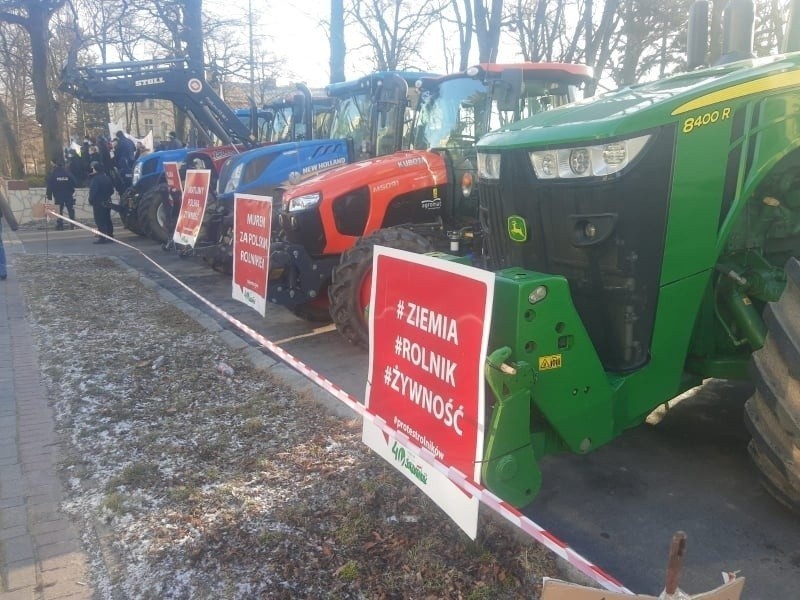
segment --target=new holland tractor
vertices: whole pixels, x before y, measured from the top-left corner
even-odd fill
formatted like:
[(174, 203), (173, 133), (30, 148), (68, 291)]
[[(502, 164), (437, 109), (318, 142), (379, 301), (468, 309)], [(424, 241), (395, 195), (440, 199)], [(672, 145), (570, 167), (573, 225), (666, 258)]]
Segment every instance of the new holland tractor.
[[(484, 484), (511, 504), (523, 507), (535, 496), (541, 485), (540, 462), (549, 454), (564, 451), (587, 453), (641, 423), (654, 408), (708, 378), (752, 378), (756, 391), (747, 402), (743, 417), (752, 436), (749, 451), (769, 491), (787, 506), (800, 510), (800, 153), (800, 24), (795, 0), (783, 54), (727, 62), (650, 83), (630, 86), (574, 105), (543, 112), (484, 137), (478, 144), (478, 182), (488, 265), (497, 272), (486, 378), (494, 396), (482, 470)], [(728, 6), (723, 21), (733, 26), (722, 35), (727, 56), (751, 56), (753, 4), (738, 1)], [(689, 32), (707, 32), (707, 5), (698, 4)]]
[[(296, 91), (266, 104), (256, 112), (246, 109), (236, 109), (234, 113), (257, 132), (255, 144), (229, 144), (182, 150), (184, 155), (178, 156), (176, 151), (166, 151), (147, 155), (137, 162), (134, 172), (134, 181), (137, 181), (137, 169), (149, 173), (147, 177), (155, 177), (155, 184), (147, 185), (140, 198), (136, 213), (146, 235), (158, 241), (165, 242), (171, 238), (177, 208), (174, 203), (180, 204), (179, 194), (170, 194), (163, 171), (163, 161), (168, 160), (180, 163), (182, 179), (187, 168), (211, 170), (211, 186), (216, 185), (219, 173), (228, 158), (246, 152), (250, 149), (286, 143), (291, 141), (327, 139), (329, 133), (329, 124), (333, 103), (331, 97), (315, 95), (303, 84), (299, 83)], [(147, 167), (155, 159), (160, 167), (154, 169)]]
[[(443, 249), (472, 255), (480, 261), (481, 247), (477, 197), (473, 184), (476, 162), (475, 141), (494, 127), (574, 101), (582, 85), (592, 80), (592, 70), (583, 65), (551, 63), (524, 63), (516, 64), (483, 64), (453, 75), (423, 78), (416, 82), (419, 98), (413, 126), (406, 131), (403, 149), (355, 164), (345, 165), (283, 190), (280, 218), (280, 240), (271, 245), (269, 301), (286, 306), (298, 314), (334, 321), (344, 338), (364, 348), (369, 341), (365, 313), (369, 300), (373, 246), (381, 245), (419, 252)], [(397, 133), (391, 131), (377, 141), (379, 147)]]
[(230, 158), (221, 169), (216, 192), (206, 212), (208, 217), (201, 232), (202, 256), (216, 268), (229, 273), (232, 263), (233, 203), (234, 193), (241, 193), (272, 196), (276, 199), (273, 207), (276, 212), (280, 205), (277, 196), (280, 187), (290, 182), (298, 182), (337, 166), (399, 150), (410, 102), (409, 94), (416, 95), (413, 82), (427, 73), (398, 71), (394, 72), (376, 72), (358, 79), (329, 85), (325, 91), (334, 99), (330, 122), (329, 140), (304, 140), (255, 149)]
[[(186, 58), (114, 63), (80, 67), (70, 61), (62, 70), (60, 88), (75, 97), (88, 102), (135, 102), (147, 99), (161, 99), (170, 101), (188, 116), (197, 129), (208, 138), (213, 136), (232, 147), (236, 144), (246, 148), (261, 143), (261, 135), (270, 131), (272, 112), (257, 110), (254, 105), (247, 109), (235, 111), (226, 105), (204, 78), (204, 73)], [(132, 185), (125, 191), (120, 202), (120, 215), (126, 228), (140, 235), (150, 235), (152, 229), (156, 238), (163, 237), (163, 211), (159, 211), (159, 204), (146, 194), (164, 179), (163, 162), (184, 162), (188, 150), (183, 148), (147, 154), (137, 162), (134, 168)]]

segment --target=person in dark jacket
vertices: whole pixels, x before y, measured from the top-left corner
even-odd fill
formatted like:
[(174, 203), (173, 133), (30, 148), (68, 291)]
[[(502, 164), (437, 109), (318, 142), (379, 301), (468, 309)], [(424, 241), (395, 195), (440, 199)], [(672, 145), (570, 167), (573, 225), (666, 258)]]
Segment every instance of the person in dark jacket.
[(83, 160), (74, 150), (70, 149), (67, 152), (67, 168), (74, 178), (77, 187), (82, 187), (86, 184), (87, 172)]
[(107, 168), (105, 166), (103, 158), (97, 145), (91, 145), (89, 149), (87, 167), (87, 173), (92, 162), (98, 162), (104, 172), (107, 172)]
[(168, 135), (168, 139), (166, 142), (166, 150), (180, 149), (184, 147), (183, 143), (177, 137), (176, 132), (170, 131)]
[(116, 132), (114, 142), (114, 159), (115, 165), (120, 175), (120, 185), (121, 189), (116, 190), (121, 194), (132, 184), (133, 170), (135, 159), (136, 149), (134, 144), (121, 130)]
[[(103, 234), (113, 238), (113, 223), (111, 217), (111, 198), (114, 192), (114, 186), (112, 180), (103, 170), (99, 162), (94, 161), (90, 165), (89, 175), (90, 179), (88, 202), (92, 207), (94, 220), (98, 230)], [(108, 243), (110, 240), (101, 235), (92, 243)]]
[[(66, 207), (70, 219), (75, 220), (75, 214), (74, 205), (75, 203), (74, 194), (77, 183), (72, 175), (66, 168), (62, 159), (58, 158), (52, 161), (53, 169), (47, 179), (46, 186), (46, 197), (48, 201), (54, 201), (59, 209), (59, 214), (63, 216), (64, 207)], [(56, 229), (61, 230), (65, 227), (63, 220), (59, 218), (56, 224)], [(74, 224), (70, 224), (71, 229), (75, 228)]]

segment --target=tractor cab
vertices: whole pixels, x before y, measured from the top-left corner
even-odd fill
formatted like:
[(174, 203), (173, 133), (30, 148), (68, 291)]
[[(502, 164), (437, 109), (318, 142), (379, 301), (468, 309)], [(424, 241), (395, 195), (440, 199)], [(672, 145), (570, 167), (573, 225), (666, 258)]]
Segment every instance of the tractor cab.
[(451, 165), (454, 183), (461, 183), (461, 190), (451, 189), (453, 215), (473, 219), (477, 217), (477, 194), (473, 192), (473, 181), (477, 163), (476, 143), (487, 133), (535, 114), (557, 108), (581, 99), (583, 86), (592, 80), (592, 70), (586, 66), (555, 63), (522, 63), (518, 64), (485, 64), (472, 67), (464, 72), (437, 78), (424, 79), (419, 82), (420, 100), (413, 129), (412, 150), (429, 150), (443, 154)]

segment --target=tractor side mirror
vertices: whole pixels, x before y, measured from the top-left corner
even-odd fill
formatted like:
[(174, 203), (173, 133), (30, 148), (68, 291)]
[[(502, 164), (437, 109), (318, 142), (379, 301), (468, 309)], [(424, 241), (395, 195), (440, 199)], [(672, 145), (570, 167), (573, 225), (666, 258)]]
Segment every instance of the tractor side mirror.
[(522, 93), (523, 83), (523, 73), (521, 69), (507, 69), (502, 72), (500, 80), (495, 88), (495, 94), (498, 110), (503, 111), (519, 111), (519, 101)]

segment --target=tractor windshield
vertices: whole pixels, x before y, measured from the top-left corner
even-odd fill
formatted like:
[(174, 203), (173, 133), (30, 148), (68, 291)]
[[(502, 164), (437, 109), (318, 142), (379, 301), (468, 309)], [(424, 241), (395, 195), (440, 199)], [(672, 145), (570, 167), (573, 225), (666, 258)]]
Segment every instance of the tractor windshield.
[[(508, 124), (557, 107), (573, 102), (578, 99), (578, 90), (577, 86), (554, 80), (526, 78), (523, 83), (521, 92), (515, 101), (513, 108), (505, 105), (501, 110), (496, 102), (491, 113), (489, 130), (492, 131)], [(497, 82), (497, 91), (494, 95), (496, 101), (501, 83)]]
[(292, 120), (293, 108), (290, 104), (283, 107), (274, 109), (274, 116), (270, 138), (264, 140), (269, 142), (278, 143), (292, 141)]
[(466, 142), (471, 145), (484, 133), (488, 122), (487, 113), (489, 98), (485, 85), (476, 79), (464, 77), (444, 81), (433, 89), (423, 92), (420, 104), (420, 109), (413, 139), (412, 149), (442, 148)]
[(469, 76), (444, 80), (437, 86), (423, 92), (412, 142), (412, 149), (446, 148), (451, 151), (474, 152), (474, 143), (488, 132), (510, 123), (576, 100), (577, 87), (560, 82), (543, 79), (525, 79), (520, 93), (510, 102), (501, 103), (497, 100), (506, 91), (499, 79), (488, 84)]
[[(262, 142), (272, 141), (269, 139), (272, 134), (272, 118), (271, 113), (264, 113), (259, 110), (257, 139)], [(245, 126), (250, 127), (250, 116), (249, 112), (237, 112), (237, 117)]]
[(362, 92), (341, 99), (332, 117), (330, 138), (335, 139), (352, 139), (356, 152), (363, 152), (367, 150), (370, 138), (370, 123), (372, 99), (368, 89)]

